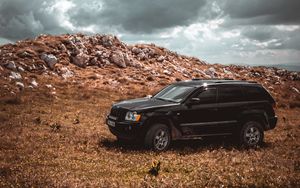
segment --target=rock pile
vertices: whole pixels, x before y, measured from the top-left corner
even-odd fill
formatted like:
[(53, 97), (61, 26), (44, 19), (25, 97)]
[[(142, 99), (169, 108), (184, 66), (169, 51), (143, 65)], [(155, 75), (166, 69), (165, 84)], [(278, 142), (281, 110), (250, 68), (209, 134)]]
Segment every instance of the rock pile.
[(108, 86), (123, 90), (131, 88), (130, 84), (141, 85), (148, 87), (152, 87), (166, 84), (170, 82), (194, 78), (225, 78), (255, 80), (261, 83), (273, 93), (280, 95), (276, 90), (280, 88), (287, 87), (299, 96), (299, 89), (300, 73), (276, 68), (242, 66), (232, 65), (226, 66), (218, 64), (209, 64), (196, 58), (177, 54), (166, 49), (152, 44), (146, 44), (128, 45), (120, 41), (117, 37), (110, 35), (98, 35), (90, 36), (79, 34), (70, 35), (68, 34), (59, 36), (41, 35), (32, 40), (28, 40), (20, 41), (14, 44), (7, 44), (0, 47), (0, 88), (3, 95), (10, 93), (9, 91), (17, 92), (21, 88), (37, 88), (41, 86), (40, 80), (58, 79), (75, 83), (85, 83), (97, 87)]

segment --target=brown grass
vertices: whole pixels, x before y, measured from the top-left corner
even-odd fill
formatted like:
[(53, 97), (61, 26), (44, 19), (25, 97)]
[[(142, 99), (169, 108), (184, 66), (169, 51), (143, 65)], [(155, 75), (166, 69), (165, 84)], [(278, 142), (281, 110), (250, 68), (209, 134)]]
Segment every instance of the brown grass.
[[(265, 143), (262, 147), (248, 150), (237, 147), (229, 138), (219, 138), (191, 141), (180, 141), (173, 143), (169, 151), (161, 153), (156, 153), (143, 149), (142, 145), (122, 144), (118, 143), (115, 138), (108, 130), (104, 122), (105, 117), (112, 103), (122, 98), (131, 98), (148, 94), (146, 89), (142, 94), (134, 90), (125, 95), (112, 90), (87, 90), (73, 86), (60, 86), (68, 89), (60, 89), (58, 85), (57, 97), (47, 93), (48, 90), (29, 93), (25, 91), (21, 102), (17, 105), (1, 101), (0, 115), (0, 187), (87, 187), (176, 187), (219, 187), (223, 185), (227, 187), (237, 186), (250, 187), (300, 187), (299, 164), (300, 152), (299, 129), (300, 125), (299, 108), (289, 109), (279, 108), (277, 113), (280, 117), (278, 127), (266, 133)], [(158, 176), (152, 176), (148, 173), (153, 161), (161, 161), (160, 170)], [(79, 123), (72, 123), (78, 117)], [(52, 127), (59, 124), (59, 128)]]

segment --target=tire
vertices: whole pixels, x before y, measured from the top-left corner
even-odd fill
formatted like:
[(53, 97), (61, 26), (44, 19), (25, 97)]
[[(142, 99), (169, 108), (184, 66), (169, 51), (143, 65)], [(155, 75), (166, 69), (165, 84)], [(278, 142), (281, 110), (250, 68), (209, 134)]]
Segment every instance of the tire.
[(171, 139), (169, 128), (166, 125), (162, 124), (154, 124), (147, 132), (145, 136), (145, 143), (146, 147), (154, 150), (155, 151), (165, 151), (168, 147), (170, 145)]
[(243, 126), (240, 132), (240, 138), (241, 144), (247, 147), (254, 147), (262, 144), (264, 137), (264, 131), (262, 127), (261, 123), (260, 123), (256, 121), (247, 121)]

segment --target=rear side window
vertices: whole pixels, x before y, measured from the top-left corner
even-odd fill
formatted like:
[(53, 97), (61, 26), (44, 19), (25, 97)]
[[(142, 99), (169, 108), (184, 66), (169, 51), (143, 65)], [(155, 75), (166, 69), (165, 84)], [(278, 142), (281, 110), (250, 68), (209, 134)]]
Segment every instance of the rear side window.
[(247, 86), (245, 87), (244, 85), (243, 89), (247, 100), (251, 101), (268, 100), (271, 102), (273, 102), (274, 101), (272, 97), (270, 95), (264, 88), (260, 87), (251, 86)]
[(197, 96), (200, 100), (200, 104), (205, 104), (216, 103), (216, 97), (217, 93), (215, 88), (210, 88), (208, 89), (207, 89), (202, 92)]
[(218, 89), (218, 101), (219, 103), (234, 102), (239, 102), (244, 100), (244, 98), (242, 90), (239, 86), (220, 86)]

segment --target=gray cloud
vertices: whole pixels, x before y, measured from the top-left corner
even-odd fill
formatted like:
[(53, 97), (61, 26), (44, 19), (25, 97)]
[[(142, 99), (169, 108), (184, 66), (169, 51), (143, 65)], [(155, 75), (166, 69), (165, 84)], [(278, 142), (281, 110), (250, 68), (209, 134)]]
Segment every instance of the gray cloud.
[(117, 35), (126, 42), (133, 43), (154, 43), (171, 49), (183, 54), (193, 55), (212, 63), (234, 63), (245, 62), (249, 64), (253, 62), (265, 64), (266, 60), (274, 62), (297, 62), (300, 58), (300, 0), (215, 0), (211, 1), (205, 0), (126, 0), (29, 0), (0, 0), (0, 44), (27, 38), (31, 38), (43, 33), (50, 34), (75, 33), (79, 32), (86, 33), (109, 33)]
[(242, 29), (242, 34), (246, 37), (250, 39), (261, 41), (265, 41), (271, 39), (272, 37), (272, 32), (270, 28), (268, 27), (262, 27), (264, 28), (258, 27), (260, 28), (256, 27), (244, 27), (246, 28)]
[(222, 3), (224, 12), (229, 15), (233, 19), (239, 19), (238, 24), (296, 24), (300, 24), (300, 1), (298, 0), (250, 0), (252, 1), (246, 0), (227, 0), (226, 3)]
[[(299, 37), (300, 30), (300, 26), (298, 29), (292, 30), (289, 31), (289, 26), (282, 26), (280, 27), (285, 29), (285, 31), (283, 31), (271, 25), (256, 25), (254, 26), (241, 26), (240, 28), (242, 36), (243, 36), (248, 39), (256, 41), (256, 43), (269, 43), (264, 47), (267, 49), (287, 49), (300, 50), (300, 35)], [(249, 48), (246, 49), (249, 50)]]
[(60, 33), (67, 32), (67, 30), (60, 26), (60, 20), (56, 18), (55, 12), (47, 11), (48, 8), (54, 5), (54, 0), (43, 1), (39, 0), (21, 1), (23, 0), (5, 0), (0, 2), (0, 37), (12, 40), (17, 40), (30, 37), (33, 37), (41, 33)]
[[(157, 0), (145, 1), (137, 0), (131, 0), (127, 1), (121, 0), (106, 0), (101, 3), (97, 3), (88, 1), (74, 9), (70, 11), (72, 22), (76, 23), (76, 25), (85, 26), (92, 22), (103, 25), (118, 26), (128, 31), (135, 33), (149, 33), (154, 31), (157, 29), (162, 29), (182, 25), (187, 25), (192, 23), (198, 19), (201, 8), (206, 5), (206, 0), (163, 0), (165, 1)], [(91, 6), (92, 2), (95, 6)]]

